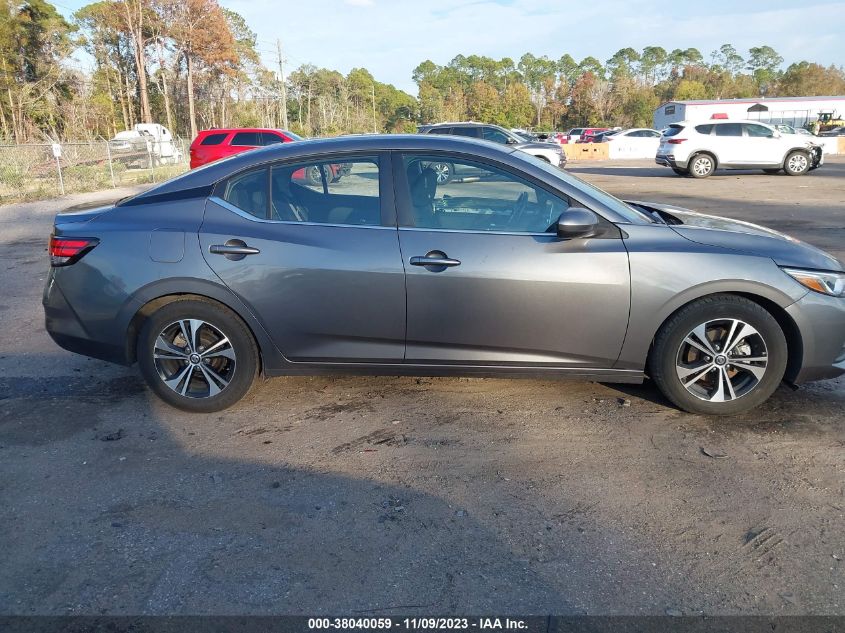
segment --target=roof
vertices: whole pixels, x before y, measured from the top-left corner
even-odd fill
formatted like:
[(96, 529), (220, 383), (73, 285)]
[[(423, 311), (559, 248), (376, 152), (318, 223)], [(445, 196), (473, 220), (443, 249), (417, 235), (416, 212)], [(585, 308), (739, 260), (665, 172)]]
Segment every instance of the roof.
[(768, 98), (764, 97), (754, 98), (745, 98), (714, 100), (669, 101), (661, 105), (660, 107), (670, 104), (689, 105), (725, 105), (747, 103), (751, 104), (758, 103), (782, 103), (812, 101), (845, 101), (845, 96), (811, 96), (807, 97), (774, 97)]
[(375, 152), (393, 150), (438, 151), (454, 151), (501, 160), (514, 152), (519, 151), (517, 146), (502, 145), (483, 140), (466, 137), (446, 135), (412, 134), (362, 134), (327, 138), (310, 139), (261, 147), (243, 152), (208, 164), (167, 181), (134, 197), (132, 204), (138, 204), (146, 198), (210, 186), (237, 171), (277, 160), (304, 158), (322, 154), (349, 152)]

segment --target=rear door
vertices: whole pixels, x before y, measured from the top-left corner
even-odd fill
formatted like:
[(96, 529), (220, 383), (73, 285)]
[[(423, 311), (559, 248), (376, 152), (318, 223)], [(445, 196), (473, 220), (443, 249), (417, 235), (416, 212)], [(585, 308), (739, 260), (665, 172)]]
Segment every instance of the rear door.
[(706, 139), (709, 146), (701, 149), (710, 149), (716, 154), (718, 165), (742, 165), (753, 161), (753, 155), (743, 137), (743, 128), (741, 123), (718, 123), (713, 126), (712, 134)]
[[(515, 366), (550, 366), (568, 368), (609, 368), (617, 360), (628, 322), (630, 283), (627, 252), (617, 230), (615, 238), (567, 240), (558, 239), (553, 225), (572, 201), (562, 193), (529, 180), (509, 168), (470, 157), (446, 153), (435, 155), (408, 153), (394, 158), (400, 219), (399, 237), (407, 274), (407, 363)], [(430, 165), (445, 161), (455, 164), (457, 173), (470, 172), (474, 175), (439, 184)]]
[[(219, 185), (208, 202), (199, 237), (204, 255), (212, 270), (250, 307), (287, 359), (302, 362), (391, 362), (403, 359), (405, 331), (405, 281), (397, 236), (389, 162), (381, 153), (283, 162), (238, 173)], [(333, 166), (344, 165), (344, 178), (332, 182)], [(308, 175), (316, 169), (321, 176), (316, 184)]]

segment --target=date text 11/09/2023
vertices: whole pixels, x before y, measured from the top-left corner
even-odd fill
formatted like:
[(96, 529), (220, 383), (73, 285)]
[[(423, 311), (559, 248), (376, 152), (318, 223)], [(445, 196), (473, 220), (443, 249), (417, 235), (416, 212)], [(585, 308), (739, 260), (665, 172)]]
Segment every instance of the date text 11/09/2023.
[(444, 630), (448, 629), (461, 630), (525, 630), (529, 628), (528, 624), (525, 620), (516, 618), (481, 617), (477, 618), (449, 617), (417, 617), (397, 619), (389, 618), (361, 617), (357, 618), (308, 618), (308, 629), (315, 630), (344, 629), (349, 630), (384, 630), (397, 629), (413, 631), (418, 630)]

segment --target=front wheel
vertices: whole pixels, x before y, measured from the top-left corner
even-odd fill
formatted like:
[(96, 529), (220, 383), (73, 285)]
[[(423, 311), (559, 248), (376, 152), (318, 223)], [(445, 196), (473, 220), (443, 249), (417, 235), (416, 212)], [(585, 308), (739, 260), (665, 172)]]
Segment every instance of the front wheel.
[(141, 372), (148, 385), (162, 400), (175, 407), (192, 412), (209, 413), (227, 408), (242, 398), (250, 389), (258, 370), (258, 351), (251, 333), (239, 317), (221, 305), (202, 300), (184, 299), (167, 304), (152, 314), (141, 329), (137, 345), (137, 356)]
[(787, 157), (784, 164), (784, 170), (788, 175), (795, 176), (799, 176), (805, 174), (810, 168), (810, 159), (807, 153), (803, 151), (792, 151)]
[(747, 299), (733, 295), (715, 295), (692, 302), (672, 316), (661, 328), (656, 337), (649, 359), (649, 373), (663, 394), (678, 407), (691, 413), (725, 415), (740, 413), (756, 407), (770, 397), (784, 376), (788, 353), (785, 336), (776, 319), (761, 306)]
[(454, 178), (454, 168), (452, 164), (444, 162), (435, 162), (430, 165), (430, 167), (434, 172), (437, 184), (442, 185), (448, 184)]

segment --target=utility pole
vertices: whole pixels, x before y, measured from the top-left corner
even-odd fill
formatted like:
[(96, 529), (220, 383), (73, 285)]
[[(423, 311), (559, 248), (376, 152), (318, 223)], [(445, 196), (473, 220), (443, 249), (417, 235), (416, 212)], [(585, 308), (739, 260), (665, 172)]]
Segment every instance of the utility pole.
[(376, 114), (375, 99), (374, 82), (371, 87), (372, 93), (372, 102), (373, 124), (373, 133), (377, 133)]
[(282, 120), (283, 128), (288, 130), (287, 98), (286, 93), (286, 83), (284, 71), (284, 59), (282, 55), (282, 49), (280, 39), (277, 38), (277, 51), (281, 88), (281, 100)]

